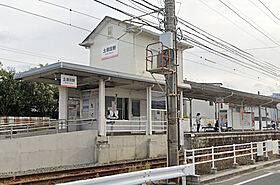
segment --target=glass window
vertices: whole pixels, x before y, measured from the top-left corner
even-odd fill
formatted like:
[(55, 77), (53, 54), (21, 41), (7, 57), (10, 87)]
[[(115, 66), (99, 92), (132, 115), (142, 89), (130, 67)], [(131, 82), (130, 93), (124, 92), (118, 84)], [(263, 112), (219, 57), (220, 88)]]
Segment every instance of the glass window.
[(138, 117), (140, 117), (140, 100), (132, 100), (132, 115)]
[(152, 109), (166, 109), (166, 97), (164, 93), (160, 92), (153, 91), (152, 94)]

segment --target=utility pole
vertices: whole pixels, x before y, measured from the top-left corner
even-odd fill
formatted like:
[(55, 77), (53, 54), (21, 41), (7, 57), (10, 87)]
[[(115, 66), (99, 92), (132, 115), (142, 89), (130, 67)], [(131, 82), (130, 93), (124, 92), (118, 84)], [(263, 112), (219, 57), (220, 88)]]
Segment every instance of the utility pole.
[(166, 85), (167, 107), (167, 118), (168, 122), (167, 137), (168, 148), (167, 163), (168, 166), (175, 166), (179, 165), (179, 157), (178, 152), (179, 146), (178, 142), (179, 136), (178, 132), (179, 132), (178, 124), (179, 126), (178, 113), (178, 93), (177, 86), (178, 88), (177, 81), (177, 65), (176, 42), (176, 27), (175, 4), (175, 0), (165, 0), (165, 23), (164, 21), (165, 33), (171, 38), (168, 38), (172, 43), (170, 48), (174, 56), (171, 62), (170, 66), (173, 72), (165, 73)]

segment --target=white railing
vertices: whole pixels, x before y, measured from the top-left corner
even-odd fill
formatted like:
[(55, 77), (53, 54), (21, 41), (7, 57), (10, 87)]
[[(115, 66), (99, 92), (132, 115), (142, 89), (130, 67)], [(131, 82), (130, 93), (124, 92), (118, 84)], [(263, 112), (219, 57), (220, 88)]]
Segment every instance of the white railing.
[(167, 121), (162, 121), (158, 120), (160, 121), (152, 121), (152, 131), (157, 132), (165, 132), (167, 129)]
[(139, 133), (145, 133), (146, 131), (146, 120), (106, 120), (106, 131), (107, 133), (122, 132)]
[[(223, 160), (233, 159), (233, 167), (237, 167), (238, 163), (237, 162), (237, 158), (246, 156), (250, 156), (250, 159), (253, 164), (254, 160), (254, 155), (261, 156), (265, 153), (265, 159), (268, 160), (268, 154), (271, 150), (275, 154), (279, 154), (279, 149), (278, 140), (273, 141), (271, 140), (267, 140), (269, 141), (254, 142), (241, 144), (237, 144), (221, 146), (214, 146), (205, 148), (201, 148), (188, 150), (184, 150), (184, 164), (188, 164), (188, 160), (191, 160), (191, 164), (196, 165), (208, 163), (211, 163), (211, 171), (212, 169), (214, 174), (216, 169), (215, 166), (215, 162)], [(196, 158), (202, 158), (204, 157), (211, 158), (210, 160), (198, 161), (196, 161)], [(272, 142), (273, 142), (277, 143), (276, 148), (272, 148)], [(231, 156), (223, 157), (219, 157), (225, 154), (229, 155)], [(205, 154), (197, 154), (197, 152), (201, 152), (199, 153), (205, 152)]]
[[(145, 170), (133, 172), (122, 174), (108, 176), (91, 179), (72, 182), (60, 184), (63, 185), (93, 185), (91, 184), (98, 185), (129, 185), (144, 184), (151, 183), (151, 182), (164, 180), (177, 178), (191, 176), (195, 175), (194, 172), (194, 166), (191, 164), (186, 164), (188, 165), (184, 165), (169, 167), (154, 169)], [(185, 180), (183, 180), (183, 184), (187, 184)]]
[[(95, 122), (96, 124), (96, 120), (95, 118), (92, 118), (88, 119), (66, 120), (50, 120), (30, 121), (25, 121), (9, 123), (0, 123), (0, 138), (12, 138), (15, 136), (19, 136), (24, 135), (26, 136), (34, 134), (39, 131), (44, 131), (42, 132), (50, 131), (57, 132), (55, 133), (61, 132), (76, 131), (80, 129), (77, 127), (81, 127), (91, 125), (90, 129)], [(77, 128), (73, 129), (73, 127), (77, 126), (75, 127)], [(72, 128), (72, 130), (68, 129)]]

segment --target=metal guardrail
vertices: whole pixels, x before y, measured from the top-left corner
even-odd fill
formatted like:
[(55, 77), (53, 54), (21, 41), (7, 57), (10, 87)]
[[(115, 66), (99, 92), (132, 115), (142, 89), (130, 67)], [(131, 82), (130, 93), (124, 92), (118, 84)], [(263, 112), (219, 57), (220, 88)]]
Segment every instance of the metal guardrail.
[(18, 136), (22, 134), (29, 135), (27, 134), (33, 133), (37, 131), (46, 131), (55, 130), (56, 133), (64, 132), (68, 132), (68, 128), (71, 127), (75, 126), (92, 125), (96, 120), (95, 118), (92, 118), (88, 119), (66, 120), (46, 120), (28, 121), (27, 123), (21, 122), (4, 123), (0, 123), (0, 136), (4, 136), (6, 138), (12, 138), (17, 135)]
[[(171, 179), (175, 178), (184, 177), (195, 175), (194, 172), (194, 165), (192, 164), (187, 164), (185, 165), (184, 165), (169, 167), (154, 169), (145, 170), (127, 173), (121, 174), (102, 177), (91, 179), (65, 183), (59, 184), (62, 185), (93, 185), (91, 184), (98, 185), (129, 185), (144, 184), (142, 185), (156, 181)], [(185, 180), (183, 180), (183, 184), (187, 184)]]
[[(184, 164), (187, 164), (189, 158), (191, 160), (191, 164), (193, 164), (195, 169), (195, 165), (203, 164), (207, 163), (211, 163), (211, 170), (215, 170), (213, 172), (214, 174), (216, 169), (215, 166), (215, 162), (223, 160), (233, 159), (233, 166), (237, 166), (238, 165), (237, 160), (237, 158), (246, 156), (250, 156), (251, 162), (254, 162), (254, 155), (258, 154), (257, 148), (258, 150), (257, 143), (261, 144), (261, 150), (265, 153), (265, 157), (266, 157), (268, 161), (268, 152), (273, 151), (268, 149), (267, 143), (271, 141), (272, 142), (271, 140), (267, 140), (269, 141), (253, 142), (249, 143), (237, 144), (221, 146), (214, 146), (205, 148), (201, 148), (188, 150), (184, 150)], [(212, 158), (209, 160), (200, 161), (196, 162), (196, 158), (204, 158), (202, 157)], [(222, 157), (216, 157), (224, 154), (228, 154), (232, 156)], [(206, 151), (206, 154), (198, 154), (197, 156), (196, 152), (200, 152), (202, 151)], [(227, 149), (224, 151), (217, 151), (217, 149), (224, 149), (222, 148)], [(187, 152), (188, 153), (192, 154), (189, 156), (187, 156)], [(275, 140), (278, 144), (279, 140)], [(279, 151), (279, 145), (278, 147), (278, 153)], [(240, 149), (236, 148), (240, 147)]]
[[(137, 133), (145, 133), (146, 131), (146, 120), (106, 120), (106, 133), (122, 132)], [(166, 130), (166, 125), (167, 121), (152, 121), (152, 130), (156, 132), (165, 132)]]

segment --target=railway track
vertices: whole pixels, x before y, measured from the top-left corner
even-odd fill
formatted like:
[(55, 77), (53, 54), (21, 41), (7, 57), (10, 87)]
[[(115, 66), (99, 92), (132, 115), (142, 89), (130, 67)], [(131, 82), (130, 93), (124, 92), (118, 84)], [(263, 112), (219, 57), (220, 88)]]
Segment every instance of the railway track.
[[(135, 161), (118, 163), (101, 166), (87, 167), (85, 168), (69, 169), (57, 171), (40, 173), (34, 174), (22, 175), (10, 177), (6, 177), (0, 178), (0, 184), (11, 185), (25, 185), (30, 184), (43, 185), (54, 184), (73, 181), (86, 179), (99, 177), (118, 174), (142, 170), (150, 168), (158, 168), (166, 166), (166, 158), (156, 158), (154, 159), (147, 159), (139, 161)], [(182, 161), (182, 159), (179, 160)]]

